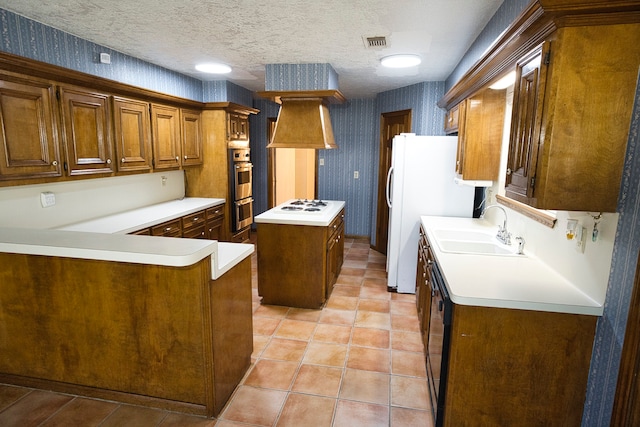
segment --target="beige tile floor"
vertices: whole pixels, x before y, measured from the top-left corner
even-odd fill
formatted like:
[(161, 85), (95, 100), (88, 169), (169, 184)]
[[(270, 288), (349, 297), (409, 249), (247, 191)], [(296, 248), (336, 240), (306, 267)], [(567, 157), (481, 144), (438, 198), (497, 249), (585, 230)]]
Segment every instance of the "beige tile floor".
[(330, 298), (322, 309), (313, 310), (261, 305), (257, 293), (257, 271), (255, 254), (253, 260), (254, 351), (250, 368), (217, 420), (212, 420), (152, 409), (0, 384), (0, 426), (209, 426), (228, 427), (251, 426), (357, 426), (432, 427), (422, 345), (419, 334), (414, 295), (387, 293), (385, 275), (385, 256), (370, 249), (368, 241), (345, 239), (345, 263)]

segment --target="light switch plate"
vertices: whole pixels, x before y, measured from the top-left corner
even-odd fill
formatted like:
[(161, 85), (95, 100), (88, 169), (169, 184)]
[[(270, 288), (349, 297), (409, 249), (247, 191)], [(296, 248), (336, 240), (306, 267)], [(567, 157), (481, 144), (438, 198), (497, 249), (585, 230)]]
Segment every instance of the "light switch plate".
[(42, 207), (47, 207), (54, 206), (56, 202), (55, 198), (55, 194), (52, 192), (42, 192), (40, 195), (40, 199)]

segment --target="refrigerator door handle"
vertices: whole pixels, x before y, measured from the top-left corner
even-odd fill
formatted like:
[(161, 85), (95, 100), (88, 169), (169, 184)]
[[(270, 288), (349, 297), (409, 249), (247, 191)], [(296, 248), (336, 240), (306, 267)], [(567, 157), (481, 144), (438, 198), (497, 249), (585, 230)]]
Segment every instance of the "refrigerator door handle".
[(392, 208), (391, 197), (391, 184), (393, 172), (393, 167), (392, 165), (389, 169), (387, 176), (386, 187), (386, 198), (387, 204), (389, 208)]

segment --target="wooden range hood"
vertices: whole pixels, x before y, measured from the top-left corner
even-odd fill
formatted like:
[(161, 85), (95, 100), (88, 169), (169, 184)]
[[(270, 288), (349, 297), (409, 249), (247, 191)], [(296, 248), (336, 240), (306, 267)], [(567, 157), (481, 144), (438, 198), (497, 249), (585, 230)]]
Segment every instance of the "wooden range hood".
[(318, 90), (316, 91), (270, 91), (258, 92), (259, 96), (273, 100), (281, 105), (275, 126), (272, 138), (266, 148), (294, 148), (317, 149), (328, 149), (337, 148), (331, 123), (327, 103), (341, 103), (345, 101), (344, 96), (337, 90)]

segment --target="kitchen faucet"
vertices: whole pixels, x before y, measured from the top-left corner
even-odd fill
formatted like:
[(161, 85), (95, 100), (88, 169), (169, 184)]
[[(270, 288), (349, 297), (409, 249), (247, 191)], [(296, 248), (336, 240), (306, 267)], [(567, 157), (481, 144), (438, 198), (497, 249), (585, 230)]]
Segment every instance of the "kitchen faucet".
[(503, 211), (504, 217), (504, 222), (502, 226), (498, 225), (498, 232), (496, 238), (501, 242), (507, 245), (511, 245), (511, 233), (507, 229), (507, 215), (506, 211), (502, 206), (496, 205), (490, 205), (485, 208), (479, 218), (484, 218), (484, 215), (488, 209), (493, 208), (498, 208)]

